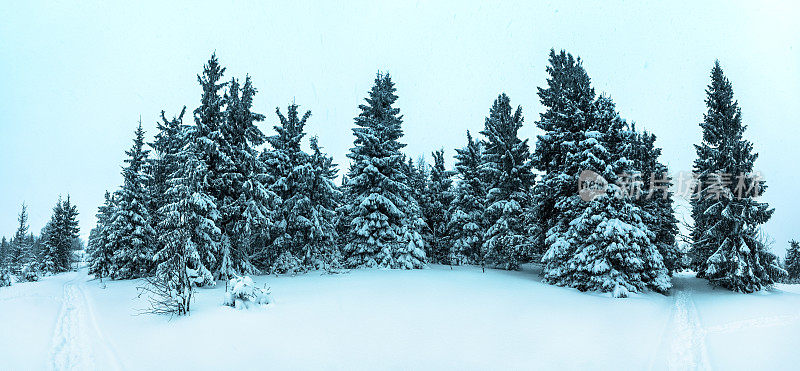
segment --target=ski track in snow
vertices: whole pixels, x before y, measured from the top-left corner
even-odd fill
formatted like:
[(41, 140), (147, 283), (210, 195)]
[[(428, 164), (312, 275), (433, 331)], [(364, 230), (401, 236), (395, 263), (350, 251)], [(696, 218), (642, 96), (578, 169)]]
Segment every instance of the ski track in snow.
[[(676, 292), (671, 316), (662, 346), (668, 349), (661, 349), (667, 353), (666, 365), (669, 370), (710, 370), (711, 368), (705, 342), (706, 331), (702, 326), (690, 290), (682, 290)], [(650, 369), (654, 369), (652, 363)]]
[(707, 328), (705, 332), (707, 334), (725, 334), (747, 329), (772, 327), (789, 325), (794, 323), (800, 321), (800, 314), (793, 315), (781, 315), (755, 318), (731, 322)]
[(95, 360), (92, 343), (89, 334), (89, 330), (93, 331), (92, 335), (97, 342), (101, 344), (112, 369), (121, 369), (118, 359), (108, 346), (96, 322), (93, 311), (87, 300), (87, 296), (78, 282), (82, 276), (78, 276), (64, 283), (63, 293), (63, 300), (53, 337), (53, 342), (51, 354), (51, 366), (53, 370), (89, 370), (98, 369)]

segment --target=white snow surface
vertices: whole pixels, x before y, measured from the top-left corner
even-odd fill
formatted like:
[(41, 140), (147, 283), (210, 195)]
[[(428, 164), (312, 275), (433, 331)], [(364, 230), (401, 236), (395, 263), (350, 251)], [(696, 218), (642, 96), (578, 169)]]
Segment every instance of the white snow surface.
[(265, 307), (243, 311), (223, 306), (225, 283), (197, 291), (190, 316), (173, 318), (139, 313), (148, 303), (136, 293), (140, 281), (105, 281), (106, 288), (82, 271), (42, 278), (41, 282), (19, 283), (0, 289), (0, 370), (233, 369), (529, 369), (793, 369), (800, 361), (800, 285), (780, 285), (769, 291), (747, 295), (712, 288), (687, 272), (676, 276), (670, 297), (648, 292), (623, 299), (543, 284), (535, 267), (516, 272), (437, 266), (414, 271), (366, 269), (335, 275), (314, 272), (297, 276), (254, 276), (255, 285), (269, 287), (274, 301)]

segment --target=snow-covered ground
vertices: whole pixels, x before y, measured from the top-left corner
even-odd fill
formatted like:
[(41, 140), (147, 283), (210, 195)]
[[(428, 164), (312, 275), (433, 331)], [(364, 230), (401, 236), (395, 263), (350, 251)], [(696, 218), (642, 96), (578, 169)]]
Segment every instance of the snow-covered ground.
[(48, 277), (37, 283), (20, 283), (0, 290), (0, 369), (442, 369), (529, 369), (533, 368), (612, 369), (793, 369), (800, 360), (800, 286), (781, 285), (768, 292), (746, 295), (715, 289), (686, 273), (675, 277), (672, 296), (649, 294), (620, 299), (542, 284), (535, 269), (514, 272), (433, 266), (422, 271), (360, 270), (338, 275), (263, 276), (254, 278), (258, 286), (269, 285), (275, 302), (265, 308), (243, 311), (222, 306), (224, 283), (215, 288), (198, 290), (190, 317), (176, 318), (138, 314), (147, 304), (137, 296), (137, 281), (111, 281), (105, 289), (83, 271)]

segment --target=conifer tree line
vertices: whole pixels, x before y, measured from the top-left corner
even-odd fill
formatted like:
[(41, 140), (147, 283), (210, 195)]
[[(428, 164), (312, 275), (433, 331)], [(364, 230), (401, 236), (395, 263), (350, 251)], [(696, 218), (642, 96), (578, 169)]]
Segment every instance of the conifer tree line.
[[(467, 132), (464, 147), (454, 150), (455, 168), (447, 169), (445, 149), (432, 152), (430, 165), (421, 157), (415, 161), (403, 151), (403, 120), (394, 81), (388, 73), (378, 73), (354, 120), (348, 167), (337, 185), (338, 167), (316, 139), (305, 131), (312, 114), (296, 103), (275, 110), (278, 118), (269, 134), (259, 128), (267, 118), (252, 105), (257, 91), (249, 76), (228, 78), (214, 54), (199, 75), (200, 104), (188, 114), (185, 107), (171, 118), (163, 111), (152, 143), (147, 143), (140, 121), (122, 171), (123, 183), (115, 192), (107, 192), (88, 242), (89, 271), (96, 276), (117, 279), (152, 277), (187, 304), (193, 287), (213, 284), (217, 280), (261, 272), (283, 273), (377, 267), (382, 268), (417, 269), (431, 263), (454, 265), (469, 264), (513, 270), (528, 262), (541, 262), (546, 283), (589, 291), (607, 292), (618, 298), (649, 290), (665, 293), (671, 288), (670, 275), (689, 266), (715, 285), (750, 293), (776, 282), (787, 274), (760, 238), (759, 226), (768, 220), (774, 210), (755, 198), (732, 198), (732, 188), (720, 198), (709, 198), (706, 188), (700, 187), (700, 198), (693, 200), (692, 246), (688, 255), (677, 245), (678, 222), (674, 215), (669, 178), (653, 133), (643, 131), (621, 117), (611, 97), (596, 93), (580, 58), (563, 51), (550, 50), (546, 85), (537, 89), (544, 110), (533, 124), (542, 131), (533, 144), (518, 134), (525, 122), (523, 111), (503, 92), (490, 104), (480, 133)], [(730, 85), (718, 64), (714, 66), (694, 172), (701, 181), (719, 172), (752, 174), (755, 159), (752, 144), (743, 138), (744, 128)], [(607, 182), (606, 191), (587, 199), (578, 192), (579, 179), (589, 171)], [(48, 269), (63, 269), (65, 260), (58, 246), (44, 262)], [(636, 193), (627, 192), (623, 173), (660, 183), (642, 182)], [(763, 181), (748, 177), (749, 181), (765, 188)], [(66, 233), (54, 226), (52, 234)]]
[(21, 281), (37, 281), (42, 274), (53, 274), (73, 270), (80, 259), (78, 252), (84, 249), (83, 242), (79, 239), (78, 214), (76, 207), (67, 195), (66, 199), (59, 198), (53, 209), (51, 217), (38, 236), (30, 231), (29, 216), (27, 209), (27, 204), (23, 203), (17, 219), (17, 227), (13, 236), (9, 240), (5, 237), (0, 238), (0, 286), (11, 285), (11, 274)]

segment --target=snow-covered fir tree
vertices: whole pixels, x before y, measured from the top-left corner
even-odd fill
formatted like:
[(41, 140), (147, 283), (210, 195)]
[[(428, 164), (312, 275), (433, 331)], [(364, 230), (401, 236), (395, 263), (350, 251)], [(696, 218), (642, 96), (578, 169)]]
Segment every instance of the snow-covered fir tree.
[[(198, 143), (200, 158), (207, 168), (204, 186), (205, 192), (213, 197), (220, 213), (217, 225), (224, 234), (216, 258), (215, 275), (221, 279), (227, 279), (237, 274), (252, 273), (255, 269), (251, 257), (263, 251), (263, 240), (268, 239), (268, 231), (271, 227), (271, 215), (275, 196), (264, 187), (266, 181), (265, 170), (254, 148), (264, 142), (264, 135), (254, 124), (264, 119), (262, 115), (251, 112), (253, 97), (256, 91), (248, 76), (243, 87), (234, 79), (229, 82), (221, 82), (225, 69), (220, 65), (216, 55), (212, 55), (198, 79), (202, 88), (201, 105), (194, 110), (195, 128), (194, 140)], [(259, 238), (262, 242), (256, 243)]]
[(787, 281), (793, 283), (800, 282), (800, 243), (794, 240), (788, 242), (790, 245), (787, 249), (785, 259), (785, 269), (787, 272)]
[(17, 228), (11, 242), (9, 259), (11, 270), (14, 274), (20, 274), (23, 269), (30, 264), (35, 264), (35, 258), (33, 250), (33, 237), (29, 234), (29, 230), (27, 206), (23, 202), (18, 218)]
[(8, 241), (4, 235), (0, 240), (0, 271), (9, 271), (10, 269), (11, 245)]
[(690, 252), (699, 277), (706, 278), (713, 284), (739, 292), (750, 293), (771, 285), (786, 275), (777, 259), (759, 237), (760, 226), (768, 221), (774, 212), (768, 204), (757, 200), (766, 188), (765, 181), (754, 174), (754, 163), (758, 156), (753, 150), (752, 143), (742, 138), (746, 126), (742, 125), (741, 111), (733, 96), (733, 89), (717, 60), (711, 72), (711, 82), (707, 89), (706, 105), (708, 109), (701, 124), (703, 135), (702, 142), (696, 146), (697, 157), (693, 170), (698, 183), (697, 192), (692, 199), (692, 215), (695, 223), (692, 232), (693, 245)]
[[(207, 169), (204, 186), (204, 192), (215, 198), (215, 203), (218, 207), (224, 203), (224, 196), (223, 189), (227, 186), (223, 174), (226, 170), (232, 167), (231, 161), (223, 150), (225, 146), (221, 128), (225, 123), (225, 119), (223, 111), (225, 103), (223, 91), (227, 84), (221, 80), (226, 69), (220, 65), (217, 56), (213, 53), (204, 68), (203, 73), (197, 77), (202, 89), (201, 104), (193, 111), (195, 124), (192, 138), (196, 143), (199, 153), (199, 160), (205, 164)], [(222, 279), (226, 279), (236, 274), (232, 259), (230, 238), (223, 233), (222, 239), (215, 257), (217, 263), (213, 269), (214, 273)], [(217, 221), (217, 226), (222, 227), (221, 221)]]
[(402, 119), (398, 108), (393, 106), (397, 99), (396, 90), (389, 74), (378, 73), (365, 104), (359, 106), (361, 112), (355, 119), (356, 127), (352, 129), (356, 138), (348, 156), (352, 160), (345, 189), (346, 203), (342, 209), (349, 224), (344, 251), (347, 265), (351, 267), (421, 268), (425, 262), (424, 243), (421, 238), (420, 231), (424, 222), (421, 218), (421, 213), (408, 185), (403, 153), (399, 152), (405, 145), (399, 142), (403, 134), (401, 127)]
[(163, 198), (165, 203), (158, 210), (159, 249), (154, 258), (157, 262), (156, 279), (166, 287), (170, 287), (179, 293), (176, 304), (179, 309), (188, 309), (188, 302), (182, 302), (190, 294), (183, 285), (188, 279), (190, 284), (199, 286), (215, 284), (211, 270), (216, 262), (215, 254), (219, 249), (222, 233), (216, 224), (219, 214), (214, 198), (206, 192), (204, 186), (208, 168), (200, 158), (199, 143), (194, 136), (196, 130), (182, 125), (183, 110), (180, 115), (170, 120), (162, 117), (163, 122), (161, 136), (157, 138), (164, 144), (162, 158), (170, 172), (166, 179), (167, 189)]
[[(256, 147), (264, 143), (266, 137), (255, 124), (264, 120), (264, 115), (252, 112), (253, 97), (257, 93), (248, 75), (241, 86), (236, 78), (231, 80), (224, 98), (226, 105), (220, 129), (221, 137), (216, 144), (226, 160), (218, 169), (221, 183), (217, 197), (217, 204), (220, 214), (217, 224), (223, 232), (223, 239), (229, 242), (221, 244), (222, 258), (220, 269), (217, 274), (219, 279), (227, 279), (238, 273), (249, 274), (257, 271), (252, 259), (264, 250), (263, 242), (259, 242), (263, 231), (272, 230), (277, 196), (266, 187), (268, 180), (264, 163), (260, 161)], [(225, 261), (227, 256), (231, 263)]]
[(485, 226), (484, 214), (485, 210), (486, 186), (481, 174), (482, 156), (482, 146), (480, 141), (474, 140), (468, 130), (466, 147), (457, 150), (455, 167), (459, 179), (454, 188), (454, 196), (449, 209), (450, 219), (448, 229), (450, 233), (450, 250), (447, 261), (452, 265), (469, 264), (482, 262), (481, 251)]
[(286, 117), (276, 108), (280, 123), (274, 127), (276, 134), (267, 138), (272, 148), (262, 153), (262, 159), (269, 170), (272, 182), (270, 189), (278, 195), (280, 202), (278, 207), (274, 241), (271, 246), (278, 258), (272, 270), (281, 273), (301, 271), (310, 268), (330, 267), (335, 265), (335, 245), (337, 238), (334, 222), (338, 191), (332, 181), (335, 176), (335, 168), (321, 152), (315, 137), (311, 140), (313, 155), (301, 150), (301, 141), (305, 134), (304, 127), (311, 114), (309, 110), (301, 117), (299, 116), (298, 105), (292, 104), (288, 107)]
[[(168, 181), (171, 176), (181, 164), (176, 161), (176, 156), (185, 144), (187, 128), (181, 123), (186, 111), (185, 105), (179, 115), (171, 120), (167, 119), (163, 110), (160, 115), (161, 119), (157, 124), (157, 132), (150, 146), (154, 154), (148, 158), (146, 170), (149, 176), (147, 187), (148, 208), (152, 219), (152, 225), (158, 235), (162, 234), (158, 227), (161, 219), (158, 210), (167, 203), (166, 194), (169, 188)], [(153, 250), (160, 250), (162, 246), (155, 246)], [(157, 239), (156, 244), (161, 243)]]
[(423, 236), (425, 240), (427, 259), (431, 262), (450, 264), (450, 240), (448, 232), (448, 222), (450, 218), (449, 208), (453, 199), (452, 182), (453, 172), (445, 168), (444, 161), (444, 149), (432, 152), (433, 162), (431, 166), (423, 192), (423, 201), (420, 205), (426, 225)]
[(115, 279), (124, 279), (142, 277), (153, 272), (153, 245), (157, 236), (151, 224), (151, 218), (148, 206), (148, 194), (146, 186), (149, 180), (148, 176), (144, 171), (149, 151), (144, 149), (144, 132), (140, 123), (136, 130), (132, 148), (125, 153), (129, 156), (125, 161), (128, 165), (122, 169), (123, 184), (114, 196), (114, 208), (109, 222), (108, 235), (110, 243), (109, 248), (114, 252), (112, 274)]
[(513, 110), (507, 95), (503, 92), (495, 101), (485, 122), (484, 130), (480, 133), (486, 138), (485, 147), (482, 153), (481, 175), (486, 181), (487, 186), (486, 207), (486, 228), (482, 249), (486, 263), (511, 270), (517, 269), (527, 256), (527, 230), (523, 218), (530, 205), (530, 193), (535, 181), (527, 140), (519, 139), (518, 132), (524, 122), (521, 107)]
[(576, 155), (565, 160), (575, 163), (575, 168), (582, 173), (567, 174), (577, 185), (579, 180), (601, 182), (602, 178), (608, 182), (604, 192), (596, 193), (574, 192), (572, 197), (561, 199), (554, 205), (558, 216), (572, 218), (568, 222), (556, 225), (549, 231), (546, 243), (549, 247), (543, 257), (545, 281), (549, 283), (576, 288), (582, 291), (594, 291), (609, 292), (615, 297), (625, 297), (634, 292), (641, 292), (648, 288), (660, 292), (665, 292), (671, 287), (668, 272), (653, 240), (654, 236), (645, 223), (646, 213), (637, 206), (629, 193), (619, 185), (619, 174), (629, 174), (635, 171), (633, 162), (622, 155), (625, 123), (619, 118), (612, 100), (600, 96), (586, 115), (584, 139), (575, 143)]
[(312, 210), (310, 222), (314, 227), (313, 237), (314, 245), (311, 257), (311, 266), (316, 269), (334, 270), (342, 267), (342, 258), (340, 249), (337, 243), (339, 238), (336, 227), (336, 211), (341, 203), (342, 193), (334, 182), (338, 172), (337, 165), (333, 162), (333, 158), (324, 153), (318, 143), (318, 137), (310, 137), (312, 179), (309, 198)]
[[(206, 164), (199, 157), (198, 142), (191, 137), (193, 131), (175, 130), (163, 131), (166, 141), (184, 144), (176, 146), (177, 151), (165, 151), (164, 156), (165, 161), (179, 165), (169, 167), (173, 170), (167, 177), (166, 183), (168, 187), (164, 197), (165, 203), (157, 212), (160, 216), (158, 228), (160, 250), (155, 253), (154, 259), (157, 263), (155, 274), (145, 289), (151, 294), (150, 301), (154, 312), (184, 315), (189, 313), (194, 286), (213, 285), (215, 281), (208, 265), (214, 263), (214, 255), (219, 245), (222, 233), (215, 222), (219, 215), (214, 198), (205, 192), (203, 185), (207, 174)], [(181, 128), (181, 118), (177, 117), (166, 125), (176, 130)]]
[(73, 242), (78, 238), (79, 230), (77, 217), (78, 213), (75, 205), (72, 204), (68, 195), (66, 200), (59, 199), (56, 205), (53, 209), (53, 213), (50, 220), (45, 227), (42, 236), (44, 248), (41, 259), (45, 272), (56, 273), (69, 271), (74, 260), (73, 251)]
[[(429, 179), (429, 167), (424, 156), (419, 156), (416, 162), (410, 157), (404, 162), (405, 164), (404, 168), (406, 175), (407, 184), (410, 189), (412, 196), (421, 209), (424, 210), (424, 206), (428, 202), (427, 198), (428, 194), (426, 191)], [(423, 235), (430, 232), (426, 230), (422, 230)], [(421, 217), (425, 218), (424, 213)]]
[(629, 129), (623, 132), (624, 147), (623, 152), (626, 158), (632, 161), (633, 173), (629, 174), (632, 178), (627, 180), (636, 204), (645, 212), (644, 221), (648, 228), (653, 234), (653, 242), (662, 256), (664, 264), (670, 274), (682, 268), (683, 253), (678, 246), (676, 239), (678, 232), (678, 221), (674, 214), (672, 193), (669, 189), (672, 184), (672, 180), (669, 176), (667, 167), (659, 161), (662, 149), (655, 146), (656, 135), (646, 132), (638, 132), (634, 124)]
[(579, 172), (578, 164), (574, 159), (578, 154), (577, 143), (585, 139), (588, 115), (592, 110), (595, 94), (581, 60), (564, 51), (557, 53), (551, 48), (547, 69), (547, 86), (537, 88), (541, 104), (546, 108), (535, 125), (545, 133), (537, 137), (536, 149), (532, 155), (532, 162), (542, 174), (536, 185), (534, 195), (534, 215), (532, 219), (538, 227), (529, 234), (533, 240), (535, 252), (542, 254), (550, 248), (555, 239), (551, 238), (556, 228), (564, 230), (575, 216), (560, 215), (555, 205), (566, 202), (575, 195), (575, 186)]
[(96, 214), (97, 222), (96, 226), (90, 231), (89, 239), (87, 244), (88, 272), (98, 278), (108, 277), (112, 275), (111, 269), (113, 268), (113, 256), (114, 252), (111, 248), (111, 243), (109, 236), (110, 221), (115, 207), (111, 194), (106, 190), (103, 204), (99, 206)]

